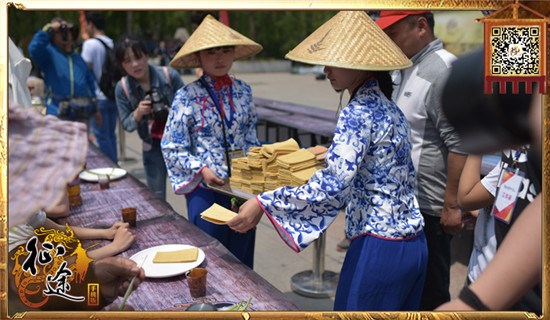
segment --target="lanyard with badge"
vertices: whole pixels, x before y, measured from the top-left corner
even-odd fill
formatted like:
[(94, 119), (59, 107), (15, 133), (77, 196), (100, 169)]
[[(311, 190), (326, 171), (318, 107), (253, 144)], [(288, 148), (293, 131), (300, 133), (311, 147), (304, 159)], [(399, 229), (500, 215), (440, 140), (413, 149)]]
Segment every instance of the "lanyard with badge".
[(213, 101), (220, 116), (222, 127), (222, 132), (224, 141), (225, 157), (226, 163), (228, 170), (228, 176), (232, 177), (231, 176), (231, 160), (234, 158), (239, 158), (244, 156), (244, 152), (242, 149), (230, 151), (226, 136), (225, 118), (222, 111), (220, 104), (218, 100), (211, 90), (210, 86), (207, 84), (203, 78), (199, 78), (200, 83), (204, 86)]
[(497, 192), (493, 206), (492, 213), (495, 218), (509, 225), (512, 219), (513, 211), (517, 201), (519, 193), (521, 189), (525, 175), (517, 166), (518, 160), (524, 149), (515, 150), (513, 157), (513, 163), (510, 167), (502, 168), (497, 185)]

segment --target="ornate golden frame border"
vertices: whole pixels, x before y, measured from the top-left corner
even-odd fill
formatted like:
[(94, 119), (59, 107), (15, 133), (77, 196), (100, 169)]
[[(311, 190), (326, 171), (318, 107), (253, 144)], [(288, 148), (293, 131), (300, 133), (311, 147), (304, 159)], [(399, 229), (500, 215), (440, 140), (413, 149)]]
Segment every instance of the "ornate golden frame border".
[[(88, 319), (92, 318), (115, 319), (245, 319), (462, 319), (528, 319), (539, 318), (534, 314), (519, 312), (464, 312), (460, 313), (412, 312), (320, 312), (272, 312), (226, 313), (136, 312), (31, 312), (14, 315), (14, 318), (37, 319)], [(7, 80), (8, 73), (7, 52), (7, 7), (10, 5), (23, 10), (49, 10), (53, 8), (67, 10), (90, 9), (130, 9), (134, 10), (151, 9), (151, 1), (137, 0), (130, 2), (120, 2), (105, 0), (87, 1), (41, 0), (12, 1), (0, 0), (6, 6), (0, 13), (0, 56), (0, 97), (2, 104), (0, 111), (0, 319), (7, 319), (7, 164)], [(160, 0), (155, 2), (155, 10), (210, 9), (249, 10), (318, 10), (387, 9), (392, 8), (401, 9), (466, 10), (496, 10), (514, 2), (514, 0), (490, 0), (486, 1), (460, 0), (366, 0), (361, 1), (343, 0), (280, 0), (276, 1), (228, 0)], [(550, 95), (543, 96), (542, 126), (543, 134), (543, 212), (547, 212), (550, 193), (547, 182), (550, 172), (550, 133), (546, 128), (550, 123), (550, 112), (546, 112), (550, 104)], [(542, 219), (543, 237), (543, 311), (548, 311), (550, 287), (547, 282), (549, 274), (550, 232), (548, 232), (549, 218), (544, 214)], [(549, 1), (521, 1), (524, 5), (542, 7), (550, 5)]]

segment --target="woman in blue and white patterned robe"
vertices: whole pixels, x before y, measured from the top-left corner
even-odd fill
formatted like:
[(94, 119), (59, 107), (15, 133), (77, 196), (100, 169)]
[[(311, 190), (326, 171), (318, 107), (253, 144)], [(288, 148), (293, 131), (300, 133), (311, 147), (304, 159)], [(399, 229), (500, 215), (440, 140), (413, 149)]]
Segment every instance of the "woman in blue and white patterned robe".
[(238, 232), (244, 232), (256, 226), (264, 213), (271, 221), (281, 238), (298, 253), (325, 232), (341, 209), (345, 207), (346, 235), (351, 241), (341, 271), (334, 304), (334, 310), (418, 310), (426, 272), (428, 254), (423, 228), (424, 222), (414, 195), (415, 174), (411, 156), (410, 128), (404, 115), (390, 99), (393, 85), (388, 71), (410, 67), (412, 63), (364, 11), (341, 11), (322, 25), (285, 56), (290, 60), (325, 65), (324, 71), (333, 88), (340, 92), (347, 90), (350, 95), (349, 103), (340, 112), (333, 139), (326, 155), (326, 168), (317, 171), (304, 186), (284, 187), (261, 194), (242, 205), (237, 216), (228, 222), (229, 227)]
[(206, 185), (224, 185), (224, 179), (230, 176), (230, 156), (244, 156), (251, 146), (259, 145), (256, 133), (257, 115), (254, 108), (250, 86), (243, 81), (230, 77), (228, 73), (233, 64), (234, 60), (246, 58), (256, 54), (262, 50), (262, 46), (225, 25), (208, 14), (171, 61), (169, 65), (180, 68), (202, 68), (204, 76), (179, 90), (173, 102), (161, 145), (170, 180), (175, 194), (186, 194), (188, 219), (204, 231), (217, 239), (242, 262), (252, 269), (254, 258), (255, 230), (242, 234), (235, 233), (224, 225), (215, 225), (200, 218), (200, 214), (215, 203), (231, 209), (231, 198), (211, 190)]
[[(255, 232), (251, 231), (245, 234), (237, 234), (224, 225), (215, 225), (200, 218), (200, 214), (214, 203), (231, 208), (230, 198), (207, 188), (206, 183), (224, 184), (222, 179), (228, 178), (228, 170), (224, 137), (224, 130), (229, 151), (241, 150), (241, 158), (253, 146), (259, 146), (256, 132), (257, 116), (253, 103), (251, 89), (244, 81), (228, 76), (226, 72), (222, 75), (216, 75), (203, 63), (204, 75), (199, 79), (185, 86), (178, 91), (174, 99), (161, 144), (172, 187), (176, 194), (186, 194), (188, 219), (203, 230), (218, 240), (245, 264), (252, 268), (255, 239)], [(234, 48), (225, 47), (204, 50), (206, 55), (222, 55), (228, 62), (229, 69), (233, 59)], [(222, 113), (224, 118), (224, 129), (221, 121)], [(221, 107), (221, 115), (216, 103)]]
[[(283, 240), (296, 252), (301, 251), (325, 232), (344, 206), (346, 217), (346, 236), (352, 240), (343, 265), (335, 299), (335, 310), (414, 310), (418, 308), (426, 271), (427, 251), (423, 228), (423, 220), (414, 196), (415, 174), (410, 154), (411, 148), (408, 123), (399, 108), (382, 93), (377, 79), (371, 77), (353, 91), (349, 103), (340, 113), (332, 143), (326, 155), (326, 168), (316, 172), (305, 185), (298, 187), (285, 187), (258, 195), (256, 199), (249, 200), (242, 206), (238, 216), (227, 224), (237, 232), (243, 232), (256, 225), (264, 212), (268, 217)], [(329, 69), (328, 78), (333, 78)]]

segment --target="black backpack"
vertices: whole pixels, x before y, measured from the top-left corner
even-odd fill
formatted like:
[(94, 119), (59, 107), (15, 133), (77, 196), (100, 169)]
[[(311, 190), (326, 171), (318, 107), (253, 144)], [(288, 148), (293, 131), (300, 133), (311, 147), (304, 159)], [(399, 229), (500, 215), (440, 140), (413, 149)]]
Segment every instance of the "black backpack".
[(93, 38), (101, 42), (101, 44), (106, 48), (105, 55), (106, 53), (104, 64), (103, 62), (101, 77), (98, 81), (98, 84), (100, 89), (108, 99), (115, 100), (115, 90), (117, 82), (122, 78), (123, 74), (122, 70), (120, 69), (116, 60), (115, 54), (113, 49), (108, 46), (105, 42), (98, 38)]

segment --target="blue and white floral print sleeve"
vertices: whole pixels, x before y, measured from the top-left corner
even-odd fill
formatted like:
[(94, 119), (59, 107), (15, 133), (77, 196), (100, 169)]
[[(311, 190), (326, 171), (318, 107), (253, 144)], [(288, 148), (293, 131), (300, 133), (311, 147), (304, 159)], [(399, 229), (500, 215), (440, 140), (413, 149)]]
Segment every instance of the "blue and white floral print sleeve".
[[(247, 120), (242, 122), (243, 126), (242, 131), (244, 132), (243, 137), (244, 137), (243, 146), (243, 150), (248, 151), (252, 147), (256, 146), (260, 146), (260, 142), (257, 136), (257, 127), (258, 117), (255, 106), (252, 99), (252, 95), (250, 93), (249, 97), (250, 101), (248, 105), (250, 109), (246, 114), (244, 114), (247, 118)], [(250, 91), (250, 87), (246, 84), (246, 85)]]
[(165, 129), (161, 142), (161, 146), (165, 162), (173, 188), (176, 193), (187, 193), (195, 189), (197, 185), (201, 182), (202, 177), (199, 175), (200, 171), (205, 165), (200, 157), (196, 156), (196, 146), (193, 145), (190, 128), (196, 127), (193, 114), (193, 106), (196, 102), (196, 98), (193, 92), (193, 86), (190, 84), (185, 86), (177, 92), (173, 101)]
[(370, 234), (383, 238), (400, 239), (415, 236), (422, 230), (423, 221), (414, 196), (414, 170), (410, 155), (411, 146), (407, 121), (396, 105), (385, 98), (378, 87), (376, 80), (368, 80), (357, 92), (355, 96), (340, 114), (332, 144), (327, 153), (326, 162), (327, 168), (317, 171), (305, 185), (296, 188), (286, 187), (260, 194), (256, 199), (272, 222), (282, 239), (294, 250), (298, 252), (306, 247), (323, 233), (334, 220), (340, 209), (346, 205), (346, 235), (351, 238), (366, 234)]
[[(172, 186), (176, 194), (186, 194), (193, 191), (202, 181), (201, 171), (205, 166), (214, 171), (219, 178), (228, 178), (221, 116), (207, 90), (198, 80), (185, 86), (178, 91), (174, 99), (161, 143), (163, 154)], [(214, 85), (215, 80), (205, 75), (202, 78), (212, 89), (224, 111), (227, 142), (230, 150), (237, 150), (242, 149), (246, 152), (251, 146), (259, 145), (256, 133), (257, 116), (252, 103), (252, 95), (250, 87), (243, 81), (236, 79), (230, 79), (226, 87), (218, 88)]]

